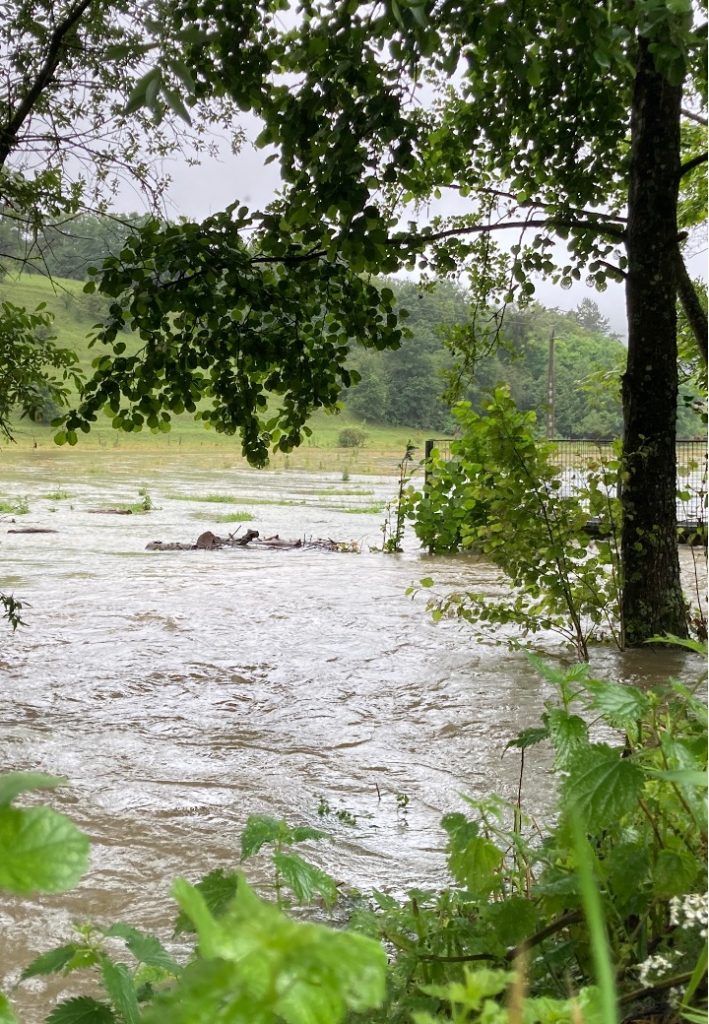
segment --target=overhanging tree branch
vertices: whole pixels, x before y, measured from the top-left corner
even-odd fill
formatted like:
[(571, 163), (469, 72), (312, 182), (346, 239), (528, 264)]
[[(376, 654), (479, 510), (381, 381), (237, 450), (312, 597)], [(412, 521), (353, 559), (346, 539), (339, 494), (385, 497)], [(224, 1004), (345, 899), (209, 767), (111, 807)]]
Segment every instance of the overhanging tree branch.
[(707, 338), (708, 326), (707, 315), (701, 305), (694, 285), (691, 279), (681, 252), (677, 250), (675, 261), (675, 271), (678, 296), (689, 325), (695, 338), (705, 366), (708, 366), (708, 345)]
[(702, 164), (708, 161), (709, 153), (704, 152), (693, 158), (681, 165), (680, 170), (680, 179)]
[(436, 241), (461, 235), (480, 234), (488, 234), (496, 231), (533, 228), (559, 229), (591, 231), (614, 239), (621, 243), (625, 238), (625, 231), (620, 226), (590, 220), (586, 221), (582, 220), (547, 218), (538, 218), (525, 220), (503, 221), (494, 224), (488, 223), (463, 226), (434, 231), (390, 236), (387, 240), (391, 244), (403, 246), (425, 245)]
[(708, 122), (707, 118), (688, 109), (682, 107), (681, 112), (682, 116), (699, 124), (705, 126), (707, 126), (709, 122)]
[(62, 21), (58, 23), (51, 35), (45, 59), (34, 80), (7, 124), (0, 131), (0, 167), (3, 167), (13, 149), (22, 126), (32, 112), (39, 97), (51, 82), (59, 63), (63, 42), (77, 24), (84, 13), (95, 0), (80, 0)]

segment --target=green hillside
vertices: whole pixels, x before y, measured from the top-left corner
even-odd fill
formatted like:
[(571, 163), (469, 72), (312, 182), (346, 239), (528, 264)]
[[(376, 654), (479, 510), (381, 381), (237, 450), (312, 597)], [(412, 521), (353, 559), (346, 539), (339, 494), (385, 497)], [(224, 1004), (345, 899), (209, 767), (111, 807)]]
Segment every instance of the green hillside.
[[(406, 427), (363, 425), (344, 408), (339, 414), (316, 413), (311, 420), (313, 434), (299, 451), (287, 456), (274, 456), (275, 463), (307, 468), (328, 468), (347, 464), (354, 472), (382, 468), (393, 468), (409, 440), (422, 447), (427, 432)], [(99, 349), (89, 347), (92, 326), (100, 319), (105, 302), (99, 296), (83, 294), (83, 282), (70, 279), (55, 279), (51, 282), (43, 276), (31, 274), (18, 277), (6, 276), (0, 280), (0, 299), (33, 310), (43, 303), (54, 316), (54, 331), (58, 344), (76, 351), (83, 370), (88, 373)], [(113, 430), (109, 419), (99, 420), (89, 435), (80, 436), (79, 448), (165, 449), (169, 450), (215, 448), (239, 454), (241, 446), (237, 437), (220, 434), (195, 421), (189, 414), (173, 418), (173, 428), (168, 434), (154, 434), (147, 430), (128, 434)], [(20, 447), (52, 447), (55, 429), (50, 426), (18, 418), (13, 423), (15, 439)], [(352, 427), (365, 433), (364, 445), (356, 449), (343, 449), (338, 443), (341, 432)]]
[[(386, 450), (394, 459), (410, 439), (421, 446), (426, 436), (448, 434), (453, 426), (448, 407), (441, 397), (454, 358), (445, 340), (445, 330), (466, 323), (467, 305), (464, 293), (445, 281), (429, 292), (411, 282), (391, 281), (401, 305), (408, 309), (411, 335), (397, 351), (376, 352), (353, 346), (352, 364), (362, 376), (361, 383), (349, 391), (340, 415), (316, 413), (311, 420), (313, 435), (301, 449), (300, 460), (306, 449), (339, 449), (341, 432), (350, 427), (365, 433), (363, 451)], [(620, 374), (626, 350), (608, 330), (594, 303), (586, 299), (576, 312), (563, 313), (533, 304), (525, 310), (509, 310), (499, 349), (477, 361), (473, 378), (463, 382), (462, 395), (479, 407), (486, 389), (506, 381), (520, 408), (536, 410), (542, 429), (546, 418), (548, 344), (552, 330), (556, 337), (556, 433), (560, 436), (618, 436), (622, 420), (618, 391), (614, 384)], [(0, 280), (0, 299), (33, 310), (43, 302), (54, 317), (54, 331), (59, 345), (75, 350), (84, 373), (90, 373), (92, 360), (100, 353), (98, 347), (89, 347), (93, 324), (100, 320), (107, 301), (98, 296), (84, 294), (81, 281), (28, 274), (19, 277), (7, 276)], [(114, 432), (107, 417), (79, 440), (82, 447), (213, 446), (239, 451), (239, 439), (209, 431), (188, 414), (175, 418), (169, 435), (155, 435), (148, 431), (127, 434)], [(24, 420), (15, 421), (16, 439), (22, 444), (52, 445), (53, 428)], [(680, 433), (689, 436), (702, 429), (695, 416), (683, 409), (680, 415)]]

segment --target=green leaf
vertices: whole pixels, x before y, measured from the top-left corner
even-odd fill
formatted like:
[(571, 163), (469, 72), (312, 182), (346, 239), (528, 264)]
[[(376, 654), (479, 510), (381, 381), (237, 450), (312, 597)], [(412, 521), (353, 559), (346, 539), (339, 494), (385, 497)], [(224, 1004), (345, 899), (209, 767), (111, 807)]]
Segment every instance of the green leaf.
[(46, 975), (60, 971), (72, 960), (79, 948), (74, 942), (70, 944), (56, 948), (38, 956), (23, 971), (21, 976), (22, 980), (36, 976)]
[(635, 807), (643, 787), (644, 776), (641, 770), (631, 759), (620, 756), (620, 752), (603, 745), (594, 745), (580, 752), (568, 762), (567, 767), (569, 774), (562, 785), (562, 806), (565, 811), (578, 815), (586, 831), (592, 832), (604, 828), (611, 822), (615, 823)]
[(310, 902), (316, 894), (321, 895), (326, 906), (333, 906), (337, 899), (337, 889), (334, 879), (320, 869), (306, 861), (295, 853), (274, 853), (273, 862), (286, 884), (291, 888), (299, 902), (303, 903)]
[(0, 887), (22, 894), (38, 891), (60, 892), (73, 888), (88, 866), (89, 840), (68, 818), (44, 807), (21, 809), (7, 807), (0, 809)]
[[(127, 947), (136, 959), (149, 966), (164, 970), (174, 975), (178, 975), (182, 968), (167, 951), (157, 937), (140, 931), (119, 921), (103, 932), (106, 937), (118, 937), (124, 940)], [(235, 890), (231, 890), (232, 897)]]
[(505, 750), (512, 748), (517, 748), (523, 750), (527, 749), (549, 738), (549, 731), (547, 727), (530, 727), (520, 733), (506, 745)]
[(658, 896), (668, 899), (674, 896), (680, 896), (692, 890), (693, 885), (701, 873), (701, 869), (695, 856), (680, 850), (664, 849), (659, 851), (653, 871), (654, 889)]
[(163, 95), (168, 105), (173, 112), (190, 126), (192, 123), (191, 116), (180, 95), (174, 90), (163, 87)]
[(498, 886), (497, 872), (503, 860), (502, 852), (489, 840), (479, 835), (479, 829), (476, 823), (468, 820), (461, 814), (455, 813), (444, 816), (441, 823), (449, 836), (447, 847), (449, 868), (458, 881), (476, 895), (486, 895)]
[(4, 993), (0, 992), (0, 1024), (19, 1024), (18, 1019), (12, 1009), (8, 999)]
[(578, 716), (569, 714), (562, 709), (555, 708), (546, 713), (544, 717), (552, 744), (555, 750), (555, 766), (564, 769), (568, 766), (569, 761), (581, 750), (588, 748), (588, 728), (584, 720)]
[[(236, 893), (239, 876), (235, 872), (227, 873), (219, 867), (206, 875), (195, 887), (202, 896), (211, 914), (218, 918), (222, 916), (232, 901)], [(188, 916), (182, 910), (178, 915), (175, 925), (175, 934), (195, 930)]]
[(641, 719), (649, 707), (648, 696), (630, 685), (623, 686), (618, 684), (592, 680), (586, 685), (593, 696), (591, 707), (602, 714), (611, 725), (620, 728), (624, 728)]
[(686, 768), (688, 769), (658, 770), (646, 769), (647, 772), (660, 779), (682, 785), (692, 786), (698, 788), (707, 788), (708, 784), (707, 774), (703, 770)]
[(42, 788), (54, 788), (65, 783), (67, 779), (42, 773), (30, 772), (11, 772), (0, 775), (0, 807), (10, 804), (20, 793)]
[(288, 826), (284, 821), (265, 815), (250, 815), (241, 836), (241, 861), (245, 860), (254, 855), (266, 844), (285, 840), (288, 834)]
[(45, 1024), (117, 1024), (117, 1020), (111, 1008), (106, 1004), (84, 995), (66, 1000), (58, 1004), (46, 1019)]
[(120, 1019), (127, 1024), (139, 1024), (140, 1014), (135, 988), (131, 974), (123, 964), (116, 963), (107, 957), (103, 957), (101, 963), (101, 971), (105, 988)]
[[(233, 1024), (267, 1024), (279, 1018), (291, 1024), (339, 1024), (347, 1010), (364, 1011), (380, 1004), (385, 993), (386, 957), (379, 943), (363, 936), (292, 920), (254, 894), (243, 878), (239, 878), (236, 897), (221, 922), (212, 917), (200, 892), (180, 879), (173, 888), (177, 900), (196, 925), (199, 938), (199, 949), (203, 959), (192, 964), (169, 993), (159, 998), (145, 1019), (161, 1023), (169, 1020), (171, 1024), (205, 1024), (222, 1018)], [(223, 1017), (224, 1006), (229, 1005), (230, 1016)]]
[(498, 902), (492, 902), (484, 909), (484, 918), (492, 924), (496, 938), (506, 947), (519, 945), (537, 929), (539, 922), (539, 912), (535, 902), (526, 898), (512, 896)]

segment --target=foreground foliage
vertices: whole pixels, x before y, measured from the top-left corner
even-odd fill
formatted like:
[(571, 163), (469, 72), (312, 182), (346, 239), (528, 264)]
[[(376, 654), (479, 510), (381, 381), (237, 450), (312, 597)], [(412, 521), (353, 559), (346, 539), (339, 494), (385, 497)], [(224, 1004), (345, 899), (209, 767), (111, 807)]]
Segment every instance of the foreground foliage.
[[(316, 900), (326, 909), (338, 898), (334, 881), (296, 850), (300, 844), (325, 839), (323, 831), (262, 816), (251, 817), (242, 838), (242, 861), (268, 852), (273, 872), (272, 902), (257, 898), (240, 871), (214, 871), (195, 886), (178, 879), (172, 892), (180, 908), (175, 934), (194, 937), (194, 949), (185, 962), (155, 938), (123, 923), (81, 926), (74, 940), (37, 957), (22, 978), (89, 970), (103, 990), (103, 996), (74, 996), (61, 1001), (47, 1016), (47, 1024), (155, 1024), (162, 1022), (333, 1024), (352, 1013), (369, 1022), (436, 1024), (453, 1021), (492, 1024), (608, 1024), (625, 1018), (670, 1022), (707, 1020), (701, 981), (706, 970), (707, 926), (704, 865), (707, 851), (706, 770), (707, 712), (691, 688), (675, 680), (651, 690), (595, 680), (585, 664), (561, 672), (535, 663), (555, 692), (538, 727), (526, 730), (507, 746), (520, 756), (520, 793), (513, 804), (496, 797), (468, 801), (468, 814), (452, 813), (443, 818), (450, 882), (438, 891), (411, 890), (402, 902), (377, 891), (362, 899), (345, 931), (288, 917), (288, 893), (301, 905)], [(42, 820), (42, 858), (2, 873), (0, 884), (9, 891), (67, 888), (85, 868), (86, 841), (64, 818), (41, 808), (13, 809), (9, 802), (23, 791), (60, 781), (42, 776), (9, 775), (2, 778), (0, 820), (3, 863), (17, 864), (28, 847), (22, 838), (32, 817)], [(556, 812), (544, 825), (526, 813), (522, 801), (525, 756), (540, 742), (549, 742), (558, 783)], [(0, 1001), (0, 1022), (16, 1021), (7, 999)]]

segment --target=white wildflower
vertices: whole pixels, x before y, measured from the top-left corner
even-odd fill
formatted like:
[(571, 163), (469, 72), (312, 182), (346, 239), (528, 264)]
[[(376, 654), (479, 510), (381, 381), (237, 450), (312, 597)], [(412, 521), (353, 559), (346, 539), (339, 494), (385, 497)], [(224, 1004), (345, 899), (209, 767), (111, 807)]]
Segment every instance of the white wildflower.
[(659, 954), (648, 957), (645, 961), (638, 966), (639, 974), (639, 979), (641, 987), (646, 987), (659, 980), (673, 968), (673, 960), (676, 959), (676, 953), (668, 953), (664, 955)]
[(675, 897), (670, 900), (670, 924), (684, 930), (698, 928), (700, 937), (707, 938), (708, 915), (708, 902), (706, 894), (695, 893), (679, 897)]

